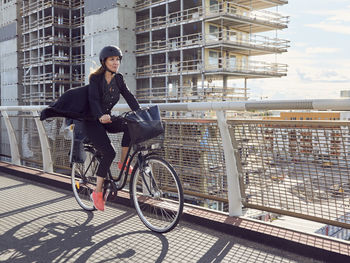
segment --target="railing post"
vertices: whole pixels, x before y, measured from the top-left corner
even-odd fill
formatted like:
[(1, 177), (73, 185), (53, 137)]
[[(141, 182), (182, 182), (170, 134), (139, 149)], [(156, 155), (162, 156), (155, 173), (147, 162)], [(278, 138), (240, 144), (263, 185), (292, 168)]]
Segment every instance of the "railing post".
[(41, 146), (42, 153), (43, 167), (43, 171), (46, 172), (52, 173), (53, 171), (53, 163), (51, 155), (50, 147), (46, 133), (43, 124), (38, 117), (39, 117), (38, 111), (34, 110), (35, 111), (32, 111), (34, 117), (38, 132)]
[(15, 133), (14, 129), (7, 113), (7, 111), (3, 110), (1, 112), (4, 119), (7, 130), (8, 135), (10, 144), (11, 156), (11, 161), (12, 163), (17, 165), (21, 165), (18, 144)]
[(242, 206), (240, 189), (239, 182), (239, 175), (236, 162), (236, 158), (231, 138), (226, 118), (224, 111), (217, 111), (216, 114), (222, 140), (223, 147), (225, 159), (227, 178), (228, 191), (229, 211), (229, 216), (242, 216)]

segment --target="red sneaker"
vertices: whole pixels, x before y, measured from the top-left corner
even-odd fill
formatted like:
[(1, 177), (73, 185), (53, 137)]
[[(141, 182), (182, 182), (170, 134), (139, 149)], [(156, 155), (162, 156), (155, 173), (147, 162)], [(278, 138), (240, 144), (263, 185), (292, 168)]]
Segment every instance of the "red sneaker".
[(96, 192), (94, 191), (91, 196), (94, 204), (95, 208), (101, 211), (104, 211), (104, 203), (105, 203), (103, 199), (103, 193), (101, 192)]
[[(130, 165), (128, 173), (130, 176), (133, 170), (133, 167)], [(118, 165), (119, 170), (121, 170), (123, 165), (119, 160)], [(124, 171), (125, 171), (129, 162), (129, 161), (128, 159), (125, 169), (124, 167)]]

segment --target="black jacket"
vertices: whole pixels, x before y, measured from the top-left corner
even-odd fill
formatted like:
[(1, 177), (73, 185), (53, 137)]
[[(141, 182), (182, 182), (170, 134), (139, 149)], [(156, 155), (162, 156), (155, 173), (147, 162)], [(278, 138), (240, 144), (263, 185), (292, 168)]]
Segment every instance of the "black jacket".
[[(103, 85), (104, 77), (104, 73), (99, 75), (92, 75), (90, 78), (88, 92), (88, 97), (89, 101), (90, 111), (92, 115), (95, 119), (99, 119), (103, 114), (110, 113), (108, 112), (103, 112), (102, 107)], [(122, 74), (118, 73), (115, 76), (116, 80), (120, 93), (125, 99), (127, 103), (132, 110), (136, 110), (140, 108), (138, 103), (134, 96), (129, 90), (125, 82)]]
[[(55, 102), (41, 112), (40, 119), (42, 121), (51, 117), (64, 117), (79, 120), (96, 120), (104, 114), (101, 109), (101, 102), (103, 93), (102, 88), (102, 83), (104, 74), (96, 75), (91, 76), (89, 85), (83, 87), (71, 89), (67, 91)], [(120, 92), (132, 110), (136, 110), (140, 108), (139, 104), (133, 95), (129, 90), (126, 85), (122, 74), (118, 73), (115, 76)]]

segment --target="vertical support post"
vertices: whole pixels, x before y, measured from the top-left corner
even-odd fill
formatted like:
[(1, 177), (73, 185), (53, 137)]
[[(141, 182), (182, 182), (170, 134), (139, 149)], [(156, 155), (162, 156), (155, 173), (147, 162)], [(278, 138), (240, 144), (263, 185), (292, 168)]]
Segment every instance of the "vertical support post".
[[(149, 57), (149, 65), (151, 74), (150, 74), (148, 78), (149, 78), (149, 103), (152, 103), (153, 93), (153, 59), (152, 54), (153, 52), (150, 52)], [(149, 8), (149, 17), (150, 23), (149, 36), (149, 40), (151, 47), (151, 51), (152, 51), (153, 42), (153, 38), (152, 21), (153, 15), (152, 8)]]
[(17, 165), (21, 165), (18, 144), (15, 133), (14, 129), (8, 115), (6, 111), (2, 110), (1, 112), (4, 119), (7, 130), (8, 135), (10, 144), (11, 156), (11, 161), (12, 163)]
[(235, 154), (232, 142), (227, 123), (226, 117), (224, 111), (217, 111), (216, 113), (221, 136), (222, 137), (222, 141), (225, 159), (227, 179), (228, 190), (229, 212), (229, 216), (242, 216), (242, 206), (240, 189), (239, 182), (239, 175), (237, 167)]
[[(206, 65), (205, 48), (206, 43), (205, 24), (205, 20), (206, 19), (202, 19), (201, 26), (202, 24), (201, 33), (202, 46), (201, 49), (201, 60), (202, 62), (200, 70), (201, 78), (201, 91), (204, 98), (204, 94), (205, 76), (205, 69)], [(206, 0), (202, 0), (202, 14), (203, 18), (205, 18), (207, 13), (207, 11)]]
[(52, 173), (53, 171), (53, 163), (51, 155), (50, 147), (46, 133), (43, 124), (38, 117), (39, 117), (38, 111), (33, 111), (33, 114), (37, 128), (39, 136), (41, 147), (42, 153), (43, 167), (43, 171), (45, 172)]
[[(181, 23), (180, 26), (180, 55), (179, 68), (180, 76), (179, 80), (180, 98), (180, 102), (183, 102), (184, 100), (184, 86), (183, 73), (185, 65), (184, 60), (183, 51), (184, 53), (182, 46), (183, 46), (182, 42), (183, 38), (183, 23)], [(180, 21), (182, 22), (183, 18), (184, 19), (183, 15), (184, 9), (183, 11), (184, 6), (183, 4), (183, 0), (180, 0), (180, 8), (181, 16)], [(186, 65), (186, 72), (188, 69), (188, 65)]]
[[(169, 43), (169, 26), (167, 22), (165, 30), (165, 39), (167, 48), (165, 50), (165, 56), (166, 72), (168, 72), (170, 71), (169, 64)], [(167, 104), (169, 101), (170, 96), (169, 87), (169, 78), (168, 74), (166, 74), (165, 79), (165, 100)], [(169, 3), (167, 2), (165, 6), (166, 10), (166, 17), (168, 17), (169, 13)]]

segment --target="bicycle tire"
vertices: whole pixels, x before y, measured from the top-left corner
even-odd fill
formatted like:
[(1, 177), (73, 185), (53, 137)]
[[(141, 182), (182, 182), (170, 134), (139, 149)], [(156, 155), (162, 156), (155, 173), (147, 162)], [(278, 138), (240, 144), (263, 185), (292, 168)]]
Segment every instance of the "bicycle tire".
[[(139, 165), (136, 164), (131, 175), (130, 188), (130, 195), (136, 210), (139, 217), (146, 227), (155, 232), (161, 233), (165, 233), (175, 228), (179, 221), (183, 211), (184, 202), (183, 189), (179, 178), (173, 167), (164, 159), (158, 156), (151, 155), (145, 158), (145, 169), (140, 169)], [(154, 179), (152, 184), (152, 178)], [(144, 180), (142, 175), (144, 175)]]
[(86, 158), (84, 163), (73, 163), (72, 169), (71, 180), (72, 188), (75, 198), (78, 203), (84, 210), (91, 211), (95, 210), (93, 202), (91, 198), (91, 195), (94, 190), (96, 186), (96, 173), (99, 163), (96, 157), (90, 152), (86, 152)]

